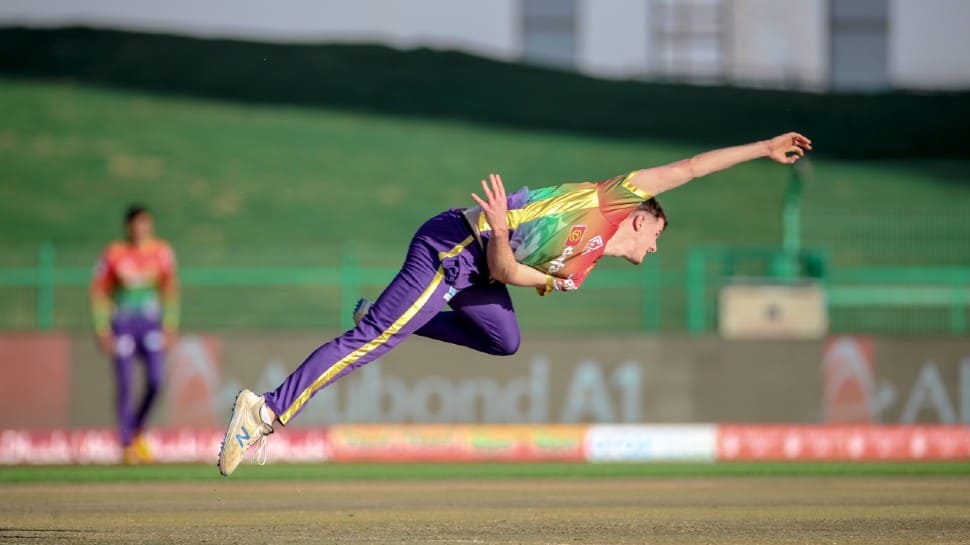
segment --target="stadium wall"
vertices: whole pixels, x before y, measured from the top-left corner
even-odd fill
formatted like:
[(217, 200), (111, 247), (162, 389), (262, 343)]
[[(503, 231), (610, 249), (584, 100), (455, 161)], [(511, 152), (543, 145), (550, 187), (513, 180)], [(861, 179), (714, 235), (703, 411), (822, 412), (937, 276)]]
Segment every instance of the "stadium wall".
[[(944, 340), (841, 337), (825, 341), (773, 342), (724, 341), (717, 338), (663, 338), (630, 336), (610, 338), (529, 338), (516, 356), (497, 358), (422, 339), (414, 339), (316, 396), (289, 428), (368, 424), (682, 424), (695, 422), (854, 425), (889, 424), (970, 424), (970, 340)], [(110, 365), (87, 335), (0, 333), (0, 429), (34, 429), (97, 428), (113, 426), (115, 386)], [(228, 418), (232, 399), (242, 386), (261, 392), (275, 387), (326, 336), (283, 334), (184, 335), (169, 356), (165, 393), (152, 421), (157, 426), (200, 429), (219, 428)]]
[[(0, 4), (0, 23), (43, 27), (77, 25), (170, 33), (204, 37), (291, 42), (372, 43), (396, 47), (429, 47), (451, 49), (511, 62), (526, 57), (524, 29), (525, 0), (493, 0), (488, 2), (440, 0), (413, 0), (404, 4), (393, 0), (340, 1), (290, 0), (284, 8), (250, 0), (235, 1), (229, 11), (221, 0), (178, 0), (145, 4), (115, 0), (91, 0), (81, 3), (71, 0), (7, 0)], [(772, 86), (818, 89), (828, 86), (831, 67), (831, 1), (819, 0), (785, 3), (773, 0), (731, 0), (716, 28), (723, 32), (724, 80)], [(964, 27), (970, 8), (963, 0), (934, 0), (932, 9), (927, 9), (925, 0), (892, 0), (888, 7), (887, 55), (890, 84), (898, 88), (925, 89), (965, 88), (970, 84)], [(608, 3), (592, 0), (577, 0), (575, 7), (575, 63), (577, 70), (601, 77), (690, 76), (690, 66), (672, 66), (670, 74), (659, 66), (656, 50), (665, 26), (650, 0), (628, 0)]]

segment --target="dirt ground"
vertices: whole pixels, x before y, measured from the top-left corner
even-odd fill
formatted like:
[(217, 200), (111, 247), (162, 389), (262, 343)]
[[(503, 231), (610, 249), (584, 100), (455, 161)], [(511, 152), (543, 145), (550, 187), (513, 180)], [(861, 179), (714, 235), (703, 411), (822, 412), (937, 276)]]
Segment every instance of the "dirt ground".
[(663, 544), (947, 544), (970, 543), (970, 477), (901, 478), (777, 478), (675, 478), (464, 481), (270, 482), (223, 481), (204, 483), (17, 484), (0, 485), (0, 543), (60, 544), (183, 543), (271, 544), (310, 543), (363, 544), (385, 543), (406, 544), (471, 543), (578, 544), (652, 543)]

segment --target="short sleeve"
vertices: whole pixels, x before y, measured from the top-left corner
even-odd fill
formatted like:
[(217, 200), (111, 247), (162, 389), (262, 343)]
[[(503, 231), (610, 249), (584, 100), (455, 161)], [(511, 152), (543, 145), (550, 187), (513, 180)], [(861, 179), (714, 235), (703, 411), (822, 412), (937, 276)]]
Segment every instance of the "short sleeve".
[(619, 223), (625, 218), (644, 201), (650, 198), (650, 194), (634, 186), (630, 180), (637, 173), (636, 171), (612, 178), (598, 183), (597, 188), (599, 200), (599, 208), (609, 222), (615, 225)]
[(105, 251), (97, 260), (94, 266), (92, 278), (94, 283), (99, 284), (103, 284), (110, 281), (111, 270), (108, 262), (107, 253)]
[(96, 262), (93, 269), (92, 280), (92, 286), (96, 287), (109, 294), (115, 279), (112, 267), (112, 248), (109, 244), (103, 251)]

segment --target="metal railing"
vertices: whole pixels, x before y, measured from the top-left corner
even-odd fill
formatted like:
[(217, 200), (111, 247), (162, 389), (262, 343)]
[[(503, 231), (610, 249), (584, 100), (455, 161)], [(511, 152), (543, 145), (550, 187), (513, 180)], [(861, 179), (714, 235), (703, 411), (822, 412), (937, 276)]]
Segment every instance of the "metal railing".
[[(337, 292), (337, 318), (333, 321), (343, 328), (352, 327), (352, 310), (364, 287), (384, 287), (398, 271), (398, 267), (362, 266), (351, 245), (342, 251), (338, 264), (331, 266), (265, 267), (181, 266), (179, 270), (180, 282), (183, 291), (199, 288), (269, 289), (280, 288), (335, 288)], [(56, 246), (47, 242), (39, 247), (36, 265), (0, 268), (0, 288), (20, 288), (33, 292), (35, 321), (33, 327), (40, 330), (51, 330), (58, 321), (58, 295), (63, 287), (72, 291), (74, 298), (85, 297), (92, 273), (92, 268), (58, 264)], [(637, 268), (599, 270), (586, 281), (582, 290), (628, 290), (623, 298), (626, 309), (640, 315), (634, 330), (659, 331), (662, 311), (660, 293), (661, 277), (660, 260), (654, 259)], [(203, 326), (220, 327), (211, 321)], [(72, 312), (85, 312), (75, 307)], [(5, 327), (0, 316), (0, 328)]]
[[(736, 277), (763, 278), (779, 281), (815, 278), (825, 287), (833, 332), (909, 332), (963, 335), (970, 333), (970, 267), (842, 267), (829, 270), (823, 252), (802, 249), (794, 256), (783, 248), (761, 247), (703, 246), (689, 251), (683, 268), (661, 268), (661, 259), (648, 259), (642, 268), (600, 269), (589, 277), (581, 294), (569, 298), (574, 306), (567, 311), (558, 310), (554, 301), (533, 302), (534, 296), (522, 295), (525, 306), (535, 305), (534, 319), (550, 321), (550, 328), (585, 329), (592, 323), (601, 325), (600, 329), (621, 329), (646, 332), (685, 331), (695, 336), (715, 330), (718, 289)], [(265, 312), (265, 307), (245, 300), (253, 290), (296, 290), (293, 299), (299, 300), (303, 289), (327, 289), (330, 306), (307, 303), (307, 307), (337, 314), (328, 318), (329, 324), (350, 327), (352, 307), (367, 287), (378, 289), (393, 279), (397, 267), (363, 266), (351, 248), (342, 251), (339, 262), (331, 266), (266, 267), (184, 266), (179, 270), (184, 290), (229, 288), (233, 295), (226, 299), (208, 298), (200, 305), (213, 308), (213, 317), (196, 321), (201, 327), (218, 328), (235, 325), (218, 322), (222, 305), (227, 307), (226, 312)], [(85, 299), (91, 268), (58, 264), (56, 247), (46, 243), (38, 249), (36, 265), (0, 268), (0, 289), (22, 290), (33, 302), (22, 299), (20, 304), (32, 306), (34, 319), (30, 327), (45, 331), (65, 322), (78, 326), (88, 318), (58, 319), (58, 312), (86, 313), (76, 300)], [(918, 327), (904, 326), (885, 318), (895, 313), (902, 315), (934, 314), (930, 324)], [(565, 315), (552, 322), (546, 312), (551, 308), (562, 314), (581, 309), (586, 314), (571, 321)], [(75, 303), (65, 310), (58, 302), (68, 293)], [(298, 327), (317, 327), (319, 323), (297, 320)], [(608, 315), (621, 314), (635, 318), (629, 321)], [(11, 326), (0, 321), (0, 328)], [(292, 321), (279, 325), (290, 327)], [(860, 321), (860, 315), (871, 317)]]
[[(824, 287), (830, 317), (837, 318), (843, 313), (855, 315), (861, 312), (880, 318), (885, 327), (870, 319), (864, 327), (836, 319), (831, 326), (834, 332), (859, 332), (874, 331), (902, 333), (938, 333), (960, 336), (970, 334), (970, 267), (928, 267), (922, 266), (844, 267), (830, 268), (823, 252), (802, 249), (792, 266), (792, 254), (776, 248), (749, 248), (708, 246), (695, 248), (687, 256), (687, 332), (696, 335), (712, 330), (716, 321), (716, 293), (718, 288), (737, 276), (769, 278), (774, 282), (797, 281), (813, 277)], [(923, 328), (893, 326), (892, 313), (910, 314), (932, 310), (938, 315), (936, 323)], [(756, 262), (756, 270), (743, 266), (747, 263)], [(796, 274), (790, 274), (794, 265)]]

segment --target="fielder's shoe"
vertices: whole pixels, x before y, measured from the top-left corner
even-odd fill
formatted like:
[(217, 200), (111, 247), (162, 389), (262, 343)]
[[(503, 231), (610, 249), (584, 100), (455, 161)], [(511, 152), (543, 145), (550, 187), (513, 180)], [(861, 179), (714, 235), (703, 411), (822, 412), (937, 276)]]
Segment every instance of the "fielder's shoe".
[(374, 303), (364, 298), (358, 300), (355, 306), (353, 314), (353, 319), (355, 324), (359, 324), (369, 311)]
[(219, 454), (218, 465), (221, 475), (228, 476), (235, 470), (242, 460), (247, 450), (253, 445), (258, 443), (260, 449), (257, 455), (257, 463), (265, 463), (265, 440), (266, 436), (273, 433), (273, 427), (262, 419), (260, 410), (264, 404), (264, 398), (244, 389), (237, 394), (228, 428)]
[(154, 460), (153, 450), (143, 434), (139, 433), (134, 439), (131, 446), (139, 463), (152, 463)]
[(141, 460), (137, 452), (134, 444), (132, 444), (127, 446), (123, 447), (122, 454), (122, 463), (129, 466), (133, 465), (137, 465), (141, 463)]

